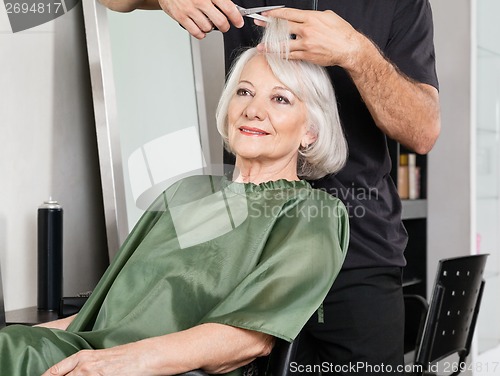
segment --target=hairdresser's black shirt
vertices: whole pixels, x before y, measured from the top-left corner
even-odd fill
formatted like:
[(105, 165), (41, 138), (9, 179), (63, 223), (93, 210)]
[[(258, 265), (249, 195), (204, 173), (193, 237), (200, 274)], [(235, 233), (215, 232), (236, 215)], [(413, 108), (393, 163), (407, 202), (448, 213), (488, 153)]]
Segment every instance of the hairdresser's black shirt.
[[(351, 234), (349, 250), (344, 268), (352, 268), (382, 266), (405, 266), (404, 252), (407, 240), (407, 235), (401, 220), (401, 204), (395, 185), (390, 176), (391, 164), (386, 137), (375, 124), (350, 77), (341, 67), (328, 67), (336, 93), (341, 120), (349, 146), (349, 159), (343, 170), (335, 175), (328, 176), (312, 183), (314, 187), (325, 189), (342, 200), (346, 205), (350, 213)], [(368, 36), (399, 69), (414, 80), (437, 87), (431, 10), (427, 0), (317, 0), (318, 10), (331, 9), (345, 19), (359, 31)], [(232, 28), (224, 37), (226, 64), (226, 70), (242, 47), (254, 46), (259, 39), (259, 29), (249, 20), (245, 19), (245, 26), (241, 29)], [(316, 0), (235, 0), (238, 4), (247, 7), (282, 4), (292, 7), (301, 8)]]

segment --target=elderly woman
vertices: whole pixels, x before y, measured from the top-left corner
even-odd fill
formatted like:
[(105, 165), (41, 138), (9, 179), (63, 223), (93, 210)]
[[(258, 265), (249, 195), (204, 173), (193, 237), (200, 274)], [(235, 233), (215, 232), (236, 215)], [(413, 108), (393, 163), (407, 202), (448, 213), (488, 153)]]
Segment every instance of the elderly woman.
[[(347, 211), (339, 201), (322, 191), (316, 190), (299, 177), (317, 178), (338, 171), (344, 164), (347, 151), (333, 98), (333, 90), (323, 69), (312, 64), (286, 60), (278, 53), (259, 54), (255, 48), (243, 53), (232, 70), (218, 108), (218, 126), (227, 146), (236, 156), (236, 172), (232, 181), (223, 177), (197, 176), (181, 180), (166, 190), (143, 216), (129, 236), (90, 298), (78, 315), (36, 327), (11, 326), (0, 332), (0, 368), (2, 375), (172, 375), (199, 368), (211, 373), (241, 372), (243, 366), (271, 351), (276, 337), (291, 341), (320, 306), (343, 262), (348, 239)], [(276, 51), (288, 37), (286, 24), (271, 22), (264, 39), (269, 51)]]

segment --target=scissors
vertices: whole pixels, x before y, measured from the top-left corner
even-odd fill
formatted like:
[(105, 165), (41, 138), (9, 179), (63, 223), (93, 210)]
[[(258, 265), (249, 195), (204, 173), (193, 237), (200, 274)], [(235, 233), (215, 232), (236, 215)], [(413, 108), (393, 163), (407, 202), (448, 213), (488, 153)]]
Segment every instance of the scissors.
[(268, 22), (271, 20), (268, 18), (257, 13), (259, 13), (271, 10), (281, 8), (286, 6), (284, 5), (266, 6), (264, 7), (246, 8), (236, 5), (237, 8), (241, 15), (244, 16), (252, 18), (266, 22)]

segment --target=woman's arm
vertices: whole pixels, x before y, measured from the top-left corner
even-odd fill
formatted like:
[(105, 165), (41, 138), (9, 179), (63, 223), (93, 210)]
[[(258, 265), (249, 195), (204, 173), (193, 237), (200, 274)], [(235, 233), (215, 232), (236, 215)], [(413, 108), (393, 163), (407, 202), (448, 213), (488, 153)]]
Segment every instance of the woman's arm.
[(83, 350), (50, 368), (43, 376), (58, 376), (67, 375), (71, 372), (80, 375), (97, 375), (108, 376), (120, 375), (124, 376), (131, 375), (173, 375), (196, 369), (202, 369), (209, 373), (226, 373), (249, 363), (258, 357), (268, 355), (274, 345), (274, 337), (266, 334), (221, 324), (207, 323), (176, 333), (147, 339), (132, 343), (103, 350)]
[(66, 330), (67, 328), (76, 317), (77, 316), (76, 314), (62, 319), (51, 321), (49, 322), (36, 325), (34, 326), (41, 327), (42, 327), (54, 329)]

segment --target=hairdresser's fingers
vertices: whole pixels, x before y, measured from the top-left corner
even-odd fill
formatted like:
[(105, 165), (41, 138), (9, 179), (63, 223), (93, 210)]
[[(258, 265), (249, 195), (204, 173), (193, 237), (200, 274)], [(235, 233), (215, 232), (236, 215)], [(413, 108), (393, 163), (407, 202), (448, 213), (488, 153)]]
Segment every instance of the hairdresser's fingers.
[(213, 25), (210, 21), (199, 8), (201, 4), (206, 3), (206, 6), (213, 5), (210, 0), (158, 0), (159, 4), (164, 11), (166, 13), (175, 20), (193, 36), (198, 39), (202, 39), (206, 36), (206, 32), (212, 30)]
[(288, 21), (288, 28), (291, 34), (292, 33), (298, 35), (302, 35), (303, 30), (311, 23), (307, 22), (303, 22), (297, 23), (299, 22)]
[(299, 38), (289, 42), (289, 52), (287, 58), (290, 60), (302, 60), (310, 62), (318, 65), (325, 66), (330, 66), (335, 65), (336, 57), (329, 48), (325, 48), (324, 45), (313, 42), (311, 44), (310, 39)]
[[(289, 41), (288, 44), (289, 49), (287, 54), (284, 43), (281, 47), (281, 57), (290, 60), (304, 60), (318, 65), (327, 66), (333, 65), (332, 62), (334, 59), (329, 50), (316, 45), (309, 45), (306, 43), (299, 39)], [(266, 46), (262, 43), (257, 46), (257, 50), (262, 53), (267, 51)]]
[(231, 0), (214, 0), (214, 3), (210, 0), (159, 0), (159, 3), (163, 10), (174, 19), (192, 35), (200, 40), (205, 37), (207, 33), (216, 28), (224, 32), (228, 30), (231, 22), (237, 27), (243, 26), (243, 18)]
[[(280, 44), (280, 51), (282, 51), (282, 57), (284, 57), (286, 50), (287, 44), (288, 46), (288, 50), (290, 51), (295, 50), (299, 50), (303, 48), (300, 45), (295, 39), (295, 38), (292, 34), (291, 39), (291, 40), (286, 43), (284, 42)], [(256, 47), (258, 51), (259, 52), (263, 53), (264, 52), (269, 52), (266, 45), (263, 43), (259, 43)]]
[(288, 42), (290, 52), (301, 51), (306, 51), (311, 48), (309, 47), (311, 46), (306, 45), (303, 40), (299, 37), (295, 38), (297, 39), (293, 39)]
[(260, 27), (266, 27), (267, 23), (267, 22), (261, 20), (255, 19), (254, 20), (254, 24)]
[(210, 32), (214, 29), (214, 24), (203, 14), (195, 19), (189, 18), (184, 19), (183, 22), (179, 21), (179, 23), (183, 28), (187, 30), (187, 32), (197, 39), (202, 39)]
[(301, 50), (296, 50), (294, 51), (290, 51), (288, 57), (289, 60), (299, 60), (308, 61), (315, 64), (323, 66), (327, 66), (329, 65), (324, 63), (324, 59), (320, 56), (318, 55), (314, 55), (307, 51)]
[(314, 13), (315, 11), (295, 9), (296, 8), (280, 8), (261, 13), (263, 16), (276, 18), (285, 19), (291, 22), (295, 22), (300, 23), (306, 22), (311, 13)]
[[(290, 47), (291, 54), (289, 56), (290, 59), (300, 59), (309, 61), (324, 66), (331, 66), (335, 65), (344, 66), (350, 64), (357, 59), (357, 54), (360, 49), (362, 44), (363, 36), (353, 28), (350, 24), (335, 13), (331, 11), (325, 11), (321, 12), (316, 12), (304, 24), (290, 23), (290, 31), (297, 37)], [(297, 51), (303, 51), (303, 53), (293, 53)]]
[[(243, 20), (241, 15), (234, 4), (228, 0), (214, 0), (213, 3), (204, 1), (200, 3), (200, 7), (201, 15), (206, 18), (204, 19), (209, 21), (211, 29), (216, 28), (223, 32), (229, 31), (230, 25), (227, 17), (229, 17), (226, 12), (231, 16), (231, 18), (239, 27), (243, 25)], [(202, 20), (198, 19), (193, 19), (198, 26)]]
[(225, 32), (229, 30), (231, 24), (238, 28), (243, 27), (244, 23), (243, 17), (235, 5), (231, 0), (213, 0), (213, 4), (221, 11), (216, 15), (218, 18), (213, 18), (208, 12), (207, 15), (218, 29), (223, 32)]

